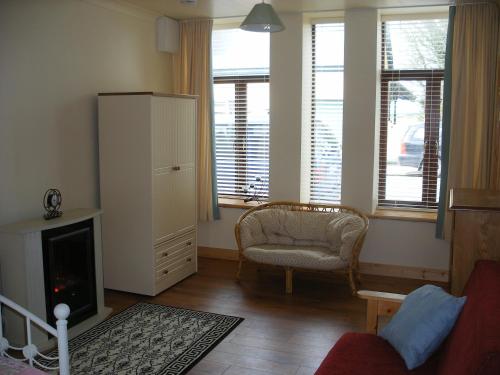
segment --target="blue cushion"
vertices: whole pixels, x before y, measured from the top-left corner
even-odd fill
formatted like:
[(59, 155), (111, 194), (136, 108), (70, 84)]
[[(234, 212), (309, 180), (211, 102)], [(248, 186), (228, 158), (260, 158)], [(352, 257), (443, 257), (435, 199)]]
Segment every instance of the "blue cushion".
[(404, 360), (408, 369), (411, 370), (423, 364), (441, 344), (451, 331), (466, 300), (466, 297), (457, 298), (452, 296), (439, 287), (431, 285), (426, 285), (409, 294), (405, 299), (399, 310), (382, 330), (379, 335), (388, 341), (398, 352)]

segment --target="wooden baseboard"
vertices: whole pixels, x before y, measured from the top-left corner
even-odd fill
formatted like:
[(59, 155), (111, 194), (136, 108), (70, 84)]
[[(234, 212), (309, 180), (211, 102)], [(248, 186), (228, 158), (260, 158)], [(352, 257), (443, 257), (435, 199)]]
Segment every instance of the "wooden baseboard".
[[(433, 269), (417, 267), (402, 266), (396, 265), (360, 262), (360, 273), (364, 274), (402, 278), (444, 282), (448, 282), (449, 274), (448, 270)], [(238, 250), (220, 248), (204, 247), (198, 247), (198, 257), (236, 261), (238, 260)]]
[(449, 274), (448, 270), (433, 269), (416, 267), (371, 263), (360, 262), (360, 273), (381, 276), (385, 276), (412, 279), (433, 281), (444, 282), (448, 282)]
[(206, 258), (219, 259), (237, 261), (238, 259), (238, 251), (230, 249), (218, 248), (206, 247), (198, 246), (198, 256), (201, 257)]

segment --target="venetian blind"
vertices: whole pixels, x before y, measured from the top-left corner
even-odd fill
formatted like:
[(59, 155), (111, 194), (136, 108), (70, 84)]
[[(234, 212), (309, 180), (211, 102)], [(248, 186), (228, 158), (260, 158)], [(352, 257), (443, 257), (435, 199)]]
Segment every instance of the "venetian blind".
[(217, 172), (217, 186), (219, 195), (233, 197), (250, 197), (255, 195), (264, 199), (268, 197), (269, 175), (269, 34), (248, 32), (237, 29), (213, 30), (212, 45), (214, 88), (215, 141)]
[(310, 190), (310, 202), (328, 202), (339, 203), (341, 192), (342, 144), (343, 102), (344, 41), (344, 23), (338, 22), (312, 25), (312, 66), (311, 141)]
[(439, 196), (442, 102), (444, 61), (446, 41), (447, 19), (437, 18), (417, 19), (387, 20), (382, 23), (382, 49), (380, 146), (379, 165), (379, 206), (415, 208), (436, 208)]

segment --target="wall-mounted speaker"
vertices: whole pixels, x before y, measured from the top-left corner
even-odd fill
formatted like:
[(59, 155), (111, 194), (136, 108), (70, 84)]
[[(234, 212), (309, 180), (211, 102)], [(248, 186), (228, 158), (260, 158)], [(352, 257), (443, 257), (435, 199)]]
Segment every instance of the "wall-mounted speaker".
[(179, 45), (179, 25), (177, 21), (173, 19), (169, 18), (165, 16), (157, 17), (156, 25), (157, 49), (162, 52), (167, 52), (174, 53), (178, 51)]

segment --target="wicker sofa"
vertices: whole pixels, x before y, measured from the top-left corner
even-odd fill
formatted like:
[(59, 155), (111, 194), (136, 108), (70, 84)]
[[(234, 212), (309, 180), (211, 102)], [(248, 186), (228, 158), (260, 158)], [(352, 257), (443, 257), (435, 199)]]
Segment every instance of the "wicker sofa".
[(270, 202), (253, 208), (245, 212), (238, 220), (235, 227), (235, 234), (239, 252), (239, 262), (237, 274), (239, 280), (243, 261), (249, 261), (281, 267), (285, 268), (286, 282), (286, 293), (292, 293), (293, 270), (310, 270), (327, 272), (340, 271), (348, 275), (352, 293), (355, 294), (357, 290), (359, 256), (368, 227), (368, 217), (352, 207), (337, 205), (306, 204), (294, 202)]

